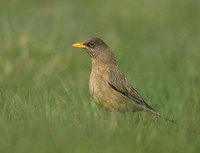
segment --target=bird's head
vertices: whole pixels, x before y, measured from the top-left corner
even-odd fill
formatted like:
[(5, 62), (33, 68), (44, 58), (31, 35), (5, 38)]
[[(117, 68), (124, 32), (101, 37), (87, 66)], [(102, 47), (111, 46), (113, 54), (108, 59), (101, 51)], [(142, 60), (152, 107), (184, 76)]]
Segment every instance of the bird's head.
[(85, 49), (88, 54), (89, 54), (92, 59), (98, 59), (98, 61), (106, 63), (104, 62), (115, 62), (115, 58), (113, 54), (110, 50), (109, 48), (104, 41), (99, 38), (95, 37), (90, 37), (92, 38), (89, 38), (85, 40), (81, 43), (77, 43), (72, 45), (72, 47), (81, 48)]
[(74, 47), (78, 48), (82, 48), (86, 50), (88, 54), (92, 57), (94, 57), (108, 50), (109, 50), (109, 48), (105, 43), (104, 41), (99, 38), (95, 37), (92, 37), (86, 40), (81, 43), (77, 43), (72, 45)]

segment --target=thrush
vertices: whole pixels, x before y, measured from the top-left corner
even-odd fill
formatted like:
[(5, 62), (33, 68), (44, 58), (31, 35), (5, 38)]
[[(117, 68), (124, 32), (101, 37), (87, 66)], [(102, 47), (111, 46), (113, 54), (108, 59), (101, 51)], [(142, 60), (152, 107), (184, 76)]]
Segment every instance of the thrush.
[[(124, 112), (129, 111), (133, 112), (140, 111), (147, 111), (158, 117), (163, 117), (146, 103), (142, 97), (134, 87), (130, 84), (118, 65), (116, 59), (114, 55), (106, 43), (98, 37), (93, 37), (86, 40), (81, 43), (77, 43), (72, 45), (74, 47), (81, 48), (85, 49), (90, 56), (92, 61), (92, 68), (90, 76), (89, 85), (89, 89), (90, 93), (94, 100), (96, 104), (101, 106), (107, 110), (110, 111)], [(174, 122), (174, 121), (167, 118), (164, 119)]]

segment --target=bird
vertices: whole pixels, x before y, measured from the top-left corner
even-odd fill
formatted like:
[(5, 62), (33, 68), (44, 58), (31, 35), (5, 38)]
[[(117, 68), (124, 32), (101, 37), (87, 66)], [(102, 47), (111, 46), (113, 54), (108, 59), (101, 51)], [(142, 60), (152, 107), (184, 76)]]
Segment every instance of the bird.
[(97, 37), (92, 37), (85, 40), (81, 43), (76, 43), (72, 45), (72, 47), (83, 48), (89, 55), (91, 57), (92, 65), (89, 82), (89, 91), (94, 100), (94, 102), (98, 105), (111, 112), (122, 112), (122, 113), (130, 111), (131, 112), (142, 111), (146, 111), (160, 118), (164, 118), (166, 120), (171, 122), (176, 123), (175, 121), (164, 117), (149, 105), (145, 101), (139, 93), (129, 82), (122, 71), (117, 63), (116, 58), (112, 51), (110, 49), (108, 45), (101, 39)]

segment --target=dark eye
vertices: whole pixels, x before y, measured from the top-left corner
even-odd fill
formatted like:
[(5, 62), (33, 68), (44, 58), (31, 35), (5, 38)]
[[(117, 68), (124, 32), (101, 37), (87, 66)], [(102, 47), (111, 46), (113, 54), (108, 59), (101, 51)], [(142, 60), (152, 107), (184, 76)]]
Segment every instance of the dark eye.
[(93, 42), (92, 43), (91, 41), (90, 46), (92, 49), (95, 45), (95, 43)]

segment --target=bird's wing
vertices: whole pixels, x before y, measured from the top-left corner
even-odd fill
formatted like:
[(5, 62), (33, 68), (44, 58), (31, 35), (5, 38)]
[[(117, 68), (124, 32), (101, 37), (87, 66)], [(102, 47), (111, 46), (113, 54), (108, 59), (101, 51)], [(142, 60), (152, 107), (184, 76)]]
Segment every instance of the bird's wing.
[(110, 69), (110, 73), (109, 80), (108, 84), (111, 85), (109, 86), (118, 92), (122, 95), (139, 104), (145, 105), (143, 104), (145, 103), (143, 99), (137, 91), (137, 90), (133, 88), (126, 78), (125, 76), (121, 71), (119, 67), (120, 66), (112, 66)]
[[(136, 89), (133, 88), (124, 75), (121, 71), (119, 67), (120, 66), (112, 66), (110, 69), (109, 77), (109, 81), (108, 83), (112, 89), (113, 89), (118, 92), (123, 96), (140, 105), (145, 109), (151, 113), (157, 116), (161, 117), (162, 116), (158, 113), (150, 106), (145, 102)], [(164, 118), (167, 120), (170, 120), (166, 118)]]

